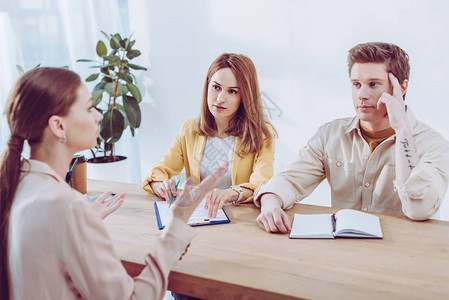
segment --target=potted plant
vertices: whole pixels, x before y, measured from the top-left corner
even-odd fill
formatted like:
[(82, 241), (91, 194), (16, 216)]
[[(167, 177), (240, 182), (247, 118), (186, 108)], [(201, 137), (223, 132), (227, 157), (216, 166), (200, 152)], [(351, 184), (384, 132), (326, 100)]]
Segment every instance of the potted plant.
[[(88, 162), (100, 163), (113, 162), (125, 159), (127, 157), (115, 155), (115, 144), (121, 137), (124, 131), (129, 128), (133, 137), (136, 129), (141, 125), (141, 112), (139, 104), (142, 100), (142, 96), (136, 84), (136, 76), (130, 71), (135, 70), (147, 70), (147, 68), (131, 63), (133, 59), (141, 55), (140, 51), (133, 48), (136, 40), (131, 40), (131, 36), (123, 39), (118, 33), (108, 35), (102, 31), (101, 32), (107, 39), (111, 49), (108, 55), (108, 48), (102, 40), (97, 41), (96, 52), (102, 61), (98, 61), (86, 59), (80, 59), (76, 62), (96, 62), (97, 64), (90, 67), (99, 70), (87, 77), (86, 82), (100, 81), (95, 86), (92, 92), (93, 104), (103, 115), (103, 119), (100, 123), (100, 134), (97, 140), (97, 146), (92, 150), (93, 157)], [(97, 155), (102, 152), (102, 156)]]

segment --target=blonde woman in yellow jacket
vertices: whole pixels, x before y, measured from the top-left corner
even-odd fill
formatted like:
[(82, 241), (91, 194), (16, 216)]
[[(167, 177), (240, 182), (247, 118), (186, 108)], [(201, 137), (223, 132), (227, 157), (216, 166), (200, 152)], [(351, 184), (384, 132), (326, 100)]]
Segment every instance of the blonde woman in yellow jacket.
[(208, 71), (204, 87), (201, 112), (198, 118), (187, 120), (171, 146), (160, 162), (155, 164), (143, 183), (143, 188), (169, 202), (172, 195), (177, 196), (176, 184), (172, 177), (180, 173), (184, 168), (187, 177), (193, 177), (196, 185), (218, 165), (225, 161), (230, 163), (229, 175), (224, 177), (217, 188), (206, 195), (205, 209), (209, 210), (209, 217), (215, 217), (217, 212), (226, 203), (243, 203), (252, 201), (253, 191), (270, 179), (273, 173), (273, 167), (275, 146), (274, 139), (276, 132), (270, 123), (266, 120), (263, 112), (255, 66), (249, 58), (243, 55), (233, 54), (222, 54), (211, 65)]

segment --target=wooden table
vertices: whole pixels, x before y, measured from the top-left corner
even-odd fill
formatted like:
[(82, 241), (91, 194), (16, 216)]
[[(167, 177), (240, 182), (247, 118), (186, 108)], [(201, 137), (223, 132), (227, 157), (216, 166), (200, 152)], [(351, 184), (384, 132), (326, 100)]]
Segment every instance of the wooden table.
[[(314, 240), (308, 239), (290, 239), (284, 234), (268, 234), (255, 223), (259, 211), (251, 204), (230, 206), (224, 208), (231, 220), (230, 224), (197, 227), (198, 234), (184, 257), (175, 267), (169, 276), (169, 290), (180, 293), (208, 299), (420, 299), (449, 299), (449, 222), (434, 220), (415, 222), (403, 217), (379, 215), (384, 236), (382, 240), (358, 239)], [(131, 275), (137, 275), (142, 268), (144, 255), (154, 248), (153, 237), (159, 234), (153, 204), (157, 198), (148, 194), (137, 185), (88, 180), (89, 195), (97, 195), (106, 190), (128, 193), (123, 206), (105, 220), (105, 224), (120, 258)], [(338, 211), (334, 208), (297, 204), (287, 212), (291, 220), (294, 213), (326, 213)]]

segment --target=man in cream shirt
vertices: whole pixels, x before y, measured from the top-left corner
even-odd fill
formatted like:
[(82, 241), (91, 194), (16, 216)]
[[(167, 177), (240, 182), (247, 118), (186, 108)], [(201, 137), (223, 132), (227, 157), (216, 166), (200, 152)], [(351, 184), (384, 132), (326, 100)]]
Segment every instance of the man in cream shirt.
[(449, 143), (438, 133), (417, 119), (404, 102), (410, 72), (409, 57), (402, 49), (395, 45), (386, 43), (358, 44), (349, 51), (348, 60), (349, 74), (352, 85), (352, 95), (356, 116), (352, 118), (338, 119), (322, 125), (293, 162), (254, 192), (254, 203), (262, 209), (257, 219), (258, 224), (268, 232), (278, 232), (287, 233), (290, 229), (290, 221), (284, 210), (311, 194), (318, 184), (326, 178), (330, 184), (332, 207), (357, 209), (363, 211), (398, 215), (404, 215), (414, 220), (425, 220), (431, 217), (438, 209), (447, 190), (449, 170)]

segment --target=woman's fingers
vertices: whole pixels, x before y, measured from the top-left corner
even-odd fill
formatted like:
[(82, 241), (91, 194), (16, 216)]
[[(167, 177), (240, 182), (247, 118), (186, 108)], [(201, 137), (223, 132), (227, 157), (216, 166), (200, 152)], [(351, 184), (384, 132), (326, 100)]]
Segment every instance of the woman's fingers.
[(213, 202), (212, 210), (209, 210), (209, 217), (214, 218), (216, 218), (218, 211), (218, 210), (222, 208), (225, 202), (225, 195), (223, 191), (221, 190), (217, 190), (217, 192), (214, 203)]
[(205, 199), (205, 203), (203, 208), (206, 210), (208, 210), (211, 204), (212, 192), (210, 192), (206, 195)]
[(205, 178), (201, 183), (193, 188), (192, 189), (190, 193), (193, 201), (198, 203), (211, 191), (212, 191), (225, 175), (228, 169), (228, 162), (224, 163), (218, 168), (210, 175)]
[(170, 201), (172, 196), (170, 184), (170, 180), (166, 180), (161, 184), (160, 188), (159, 193), (162, 199), (166, 199), (164, 200), (168, 202)]
[(168, 191), (169, 189), (171, 196), (170, 194), (170, 199), (172, 195), (176, 196), (177, 192), (176, 191), (176, 182), (173, 178), (169, 180), (168, 181)]
[[(198, 205), (210, 191), (214, 189), (226, 173), (228, 168), (228, 163), (225, 163), (210, 175), (205, 178), (198, 186), (192, 187), (194, 180), (191, 178), (189, 178), (186, 184), (184, 189), (175, 202), (175, 206), (173, 208), (173, 215), (186, 222), (195, 209)], [(210, 207), (210, 201), (209, 204)]]
[(117, 210), (123, 203), (126, 195), (124, 193), (120, 193), (118, 194), (108, 201), (112, 203), (108, 203), (108, 214), (110, 214)]
[(98, 197), (95, 201), (98, 201), (102, 203), (105, 202), (106, 199), (111, 195), (112, 195), (112, 192), (110, 191), (106, 191), (108, 192), (105, 192), (99, 196)]
[(208, 217), (210, 218), (214, 218), (214, 210), (216, 209), (215, 207), (217, 206), (217, 202), (219, 202), (218, 195), (219, 191), (216, 190), (218, 189), (214, 189), (211, 193), (210, 191), (211, 197), (210, 204), (207, 208), (208, 212)]
[(127, 196), (123, 193), (118, 193), (118, 194), (111, 197), (112, 193), (113, 192), (105, 192), (96, 199), (92, 204), (93, 207), (98, 214), (103, 220), (105, 218), (116, 210), (123, 204), (125, 196)]

